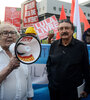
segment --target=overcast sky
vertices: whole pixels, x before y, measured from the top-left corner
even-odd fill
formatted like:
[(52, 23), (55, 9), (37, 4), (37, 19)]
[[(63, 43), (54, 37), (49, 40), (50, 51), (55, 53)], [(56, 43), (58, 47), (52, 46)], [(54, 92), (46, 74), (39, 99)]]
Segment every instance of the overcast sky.
[[(79, 4), (85, 2), (90, 0), (78, 0), (78, 2)], [(63, 1), (71, 3), (73, 1), (71, 0), (60, 0), (58, 1)]]
[[(3, 21), (4, 20), (4, 16), (5, 6), (10, 7), (21, 7), (21, 3), (27, 0), (0, 0), (0, 20)], [(58, 1), (62, 1), (71, 3), (73, 1), (71, 0), (60, 0)], [(79, 4), (80, 3), (84, 2), (89, 0), (78, 0)], [(42, 0), (35, 0), (39, 2), (40, 1)]]

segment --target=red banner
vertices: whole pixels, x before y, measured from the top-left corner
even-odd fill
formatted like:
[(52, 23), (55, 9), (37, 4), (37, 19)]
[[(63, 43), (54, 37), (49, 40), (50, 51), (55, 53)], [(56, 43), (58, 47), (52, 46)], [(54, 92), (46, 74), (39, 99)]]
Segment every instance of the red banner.
[(35, 24), (34, 23), (34, 27), (40, 39), (40, 40), (46, 38), (48, 34), (49, 31), (52, 30), (53, 30), (55, 34), (59, 31), (57, 30), (58, 24), (58, 22), (55, 16), (51, 16), (53, 17), (50, 17), (42, 21)]
[(6, 7), (5, 10), (5, 20), (4, 18), (5, 22), (8, 22), (16, 26), (18, 30), (20, 30), (20, 26), (21, 16), (21, 8), (11, 7)]
[(34, 26), (32, 25), (38, 22), (38, 16), (36, 4), (36, 0), (33, 0), (28, 3), (24, 4), (23, 18), (23, 26), (25, 27), (27, 27)]

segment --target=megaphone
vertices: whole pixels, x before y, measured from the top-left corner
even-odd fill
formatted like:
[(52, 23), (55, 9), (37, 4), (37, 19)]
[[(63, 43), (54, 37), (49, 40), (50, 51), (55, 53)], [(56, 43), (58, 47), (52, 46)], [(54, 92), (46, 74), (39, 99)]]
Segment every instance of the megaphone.
[[(41, 54), (41, 46), (40, 42), (37, 38), (36, 36), (32, 35), (28, 34), (30, 35), (24, 35), (20, 37), (17, 41), (15, 45), (14, 52), (15, 50), (15, 54), (18, 60), (23, 63), (26, 64), (31, 64), (37, 61)], [(14, 43), (13, 46), (14, 48)]]

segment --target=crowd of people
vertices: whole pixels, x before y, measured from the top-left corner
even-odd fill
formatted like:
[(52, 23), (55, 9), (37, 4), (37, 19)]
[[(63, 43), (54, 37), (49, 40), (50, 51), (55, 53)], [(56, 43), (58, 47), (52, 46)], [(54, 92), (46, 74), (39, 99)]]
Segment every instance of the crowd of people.
[[(50, 100), (81, 100), (78, 97), (77, 87), (83, 84), (83, 79), (85, 83), (85, 85), (84, 90), (80, 93), (81, 97), (87, 97), (90, 92), (90, 84), (89, 65), (88, 52), (87, 47), (85, 43), (74, 38), (73, 37), (74, 29), (74, 25), (68, 20), (63, 20), (61, 21), (60, 21), (58, 26), (58, 30), (60, 37), (60, 39), (56, 40), (53, 39), (54, 35), (54, 32), (48, 34), (48, 44), (51, 44), (49, 54), (48, 59), (46, 64), (48, 81), (49, 81), (48, 85), (50, 96)], [(12, 25), (7, 23), (2, 23), (4, 24), (0, 24), (0, 100), (32, 100), (34, 96), (34, 91), (32, 87), (32, 83), (30, 74), (30, 70), (28, 70), (28, 65), (23, 64), (17, 59), (15, 55), (11, 55), (13, 54), (9, 51), (9, 48), (11, 44), (16, 42), (16, 41), (20, 36), (15, 26)], [(26, 30), (26, 35), (28, 32), (34, 28), (30, 28)], [(36, 31), (34, 35), (38, 35), (36, 33)], [(32, 34), (33, 36), (33, 31)]]

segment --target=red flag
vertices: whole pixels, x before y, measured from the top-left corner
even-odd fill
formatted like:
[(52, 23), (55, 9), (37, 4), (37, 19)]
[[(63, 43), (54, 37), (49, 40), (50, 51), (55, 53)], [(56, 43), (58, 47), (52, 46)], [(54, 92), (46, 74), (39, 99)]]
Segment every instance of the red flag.
[(58, 33), (57, 31), (56, 40), (60, 39), (59, 31)]
[[(59, 20), (62, 20), (67, 19), (64, 9), (63, 5), (62, 4), (62, 8)], [(58, 33), (57, 31), (56, 40), (60, 39), (59, 31)]]
[[(85, 31), (89, 28), (90, 28), (89, 22), (88, 21), (81, 8), (80, 9), (80, 5), (79, 8), (80, 18), (80, 22), (84, 23), (84, 31)], [(70, 19), (73, 24), (74, 11), (75, 4), (75, 0), (72, 0), (71, 11)]]
[(67, 19), (64, 9), (64, 8), (62, 4), (62, 8), (59, 20)]
[(75, 4), (75, 0), (72, 0), (71, 11), (70, 17), (70, 21), (73, 23), (74, 12)]
[(89, 22), (88, 21), (81, 8), (79, 6), (80, 18), (80, 22), (84, 23), (84, 31), (85, 31), (89, 28), (90, 28)]

